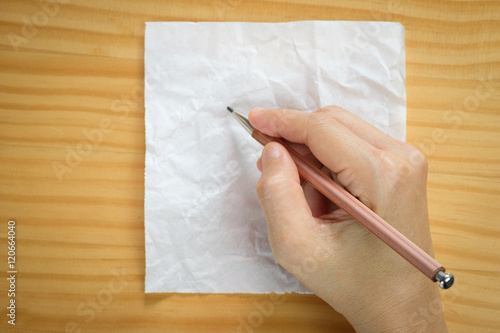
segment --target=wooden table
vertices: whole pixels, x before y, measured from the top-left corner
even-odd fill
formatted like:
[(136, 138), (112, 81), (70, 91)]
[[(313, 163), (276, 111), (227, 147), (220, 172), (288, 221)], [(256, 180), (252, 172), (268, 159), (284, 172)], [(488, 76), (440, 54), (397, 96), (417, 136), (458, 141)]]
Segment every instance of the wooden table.
[[(19, 0), (0, 3), (0, 147), (1, 165), (0, 206), (1, 262), (0, 303), (2, 310), (0, 331), (47, 332), (234, 332), (252, 316), (256, 327), (241, 327), (243, 332), (349, 332), (353, 329), (342, 317), (314, 295), (288, 295), (268, 313), (260, 313), (257, 304), (268, 301), (271, 295), (195, 295), (167, 294), (147, 295), (143, 292), (145, 262), (143, 222), (144, 176), (144, 121), (143, 78), (144, 30), (146, 21), (281, 21), (304, 20), (383, 20), (400, 22), (406, 27), (408, 141), (422, 149), (429, 158), (429, 202), (432, 233), (437, 259), (456, 275), (456, 285), (442, 295), (447, 323), (451, 332), (494, 332), (500, 329), (500, 89), (500, 2), (382, 1), (284, 1), (203, 0), (191, 1), (125, 1), (65, 0), (46, 2)], [(8, 223), (10, 219), (16, 220), (16, 326), (9, 325), (6, 308), (10, 302), (7, 259)]]

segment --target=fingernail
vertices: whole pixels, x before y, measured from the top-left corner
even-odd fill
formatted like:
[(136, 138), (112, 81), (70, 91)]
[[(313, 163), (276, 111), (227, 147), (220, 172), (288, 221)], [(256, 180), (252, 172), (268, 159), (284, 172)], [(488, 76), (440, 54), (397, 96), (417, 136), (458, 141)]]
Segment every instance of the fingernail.
[(262, 156), (262, 164), (265, 165), (269, 160), (280, 157), (282, 153), (280, 148), (273, 145), (269, 145), (265, 147)]

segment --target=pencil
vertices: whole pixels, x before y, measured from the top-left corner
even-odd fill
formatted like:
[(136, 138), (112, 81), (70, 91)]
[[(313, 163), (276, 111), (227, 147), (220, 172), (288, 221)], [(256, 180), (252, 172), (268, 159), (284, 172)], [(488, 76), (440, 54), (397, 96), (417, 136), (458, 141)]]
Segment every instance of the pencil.
[(297, 166), (300, 176), (308, 182), (326, 197), (346, 212), (420, 271), (431, 280), (439, 283), (440, 288), (447, 289), (453, 285), (454, 281), (453, 275), (445, 272), (445, 268), (429, 255), (408, 239), (383, 219), (358, 200), (350, 193), (335, 182), (328, 176), (290, 146), (287, 141), (281, 138), (268, 136), (253, 128), (247, 117), (240, 113), (235, 111), (230, 107), (226, 107), (243, 127), (260, 143), (264, 145), (270, 142), (277, 142), (284, 146), (287, 150)]

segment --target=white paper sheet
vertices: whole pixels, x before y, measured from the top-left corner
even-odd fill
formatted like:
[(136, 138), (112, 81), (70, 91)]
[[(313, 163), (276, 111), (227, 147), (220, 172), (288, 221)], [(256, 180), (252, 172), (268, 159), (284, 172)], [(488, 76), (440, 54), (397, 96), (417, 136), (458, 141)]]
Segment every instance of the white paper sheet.
[(225, 109), (228, 104), (244, 114), (254, 106), (292, 108), (311, 111), (323, 106), (337, 104), (360, 116), (397, 139), (404, 140), (406, 118), (404, 29), (399, 23), (306, 21), (285, 23), (229, 23), (215, 22), (195, 23), (185, 22), (147, 23), (145, 42), (145, 116), (146, 138), (145, 201), (146, 292), (229, 293), (308, 292), (306, 288), (274, 261), (268, 241), (267, 228), (255, 192), (259, 174), (255, 164), (262, 147), (249, 136)]

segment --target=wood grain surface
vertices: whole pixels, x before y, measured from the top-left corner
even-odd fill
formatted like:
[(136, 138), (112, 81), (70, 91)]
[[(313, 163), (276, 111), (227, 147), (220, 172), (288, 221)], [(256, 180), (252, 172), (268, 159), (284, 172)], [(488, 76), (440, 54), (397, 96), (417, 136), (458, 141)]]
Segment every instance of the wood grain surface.
[[(500, 328), (500, 56), (500, 1), (326, 1), (245, 1), (241, 0), (101, 1), (90, 0), (12, 1), (2, 0), (0, 4), (0, 263), (0, 331), (37, 332), (239, 332), (352, 332), (350, 325), (316, 296), (289, 294), (277, 301), (270, 295), (205, 295), (161, 294), (147, 295), (143, 292), (145, 262), (143, 216), (144, 185), (144, 119), (143, 78), (144, 30), (146, 21), (267, 21), (318, 20), (380, 20), (401, 22), (406, 27), (408, 141), (422, 149), (429, 158), (429, 204), (432, 234), (437, 260), (456, 275), (456, 286), (442, 294), (446, 319), (451, 332), (498, 332)], [(8, 325), (7, 235), (9, 219), (16, 220), (16, 326)], [(411, 320), (424, 321), (433, 311), (429, 309), (417, 309)], [(263, 310), (262, 304), (272, 305)]]

